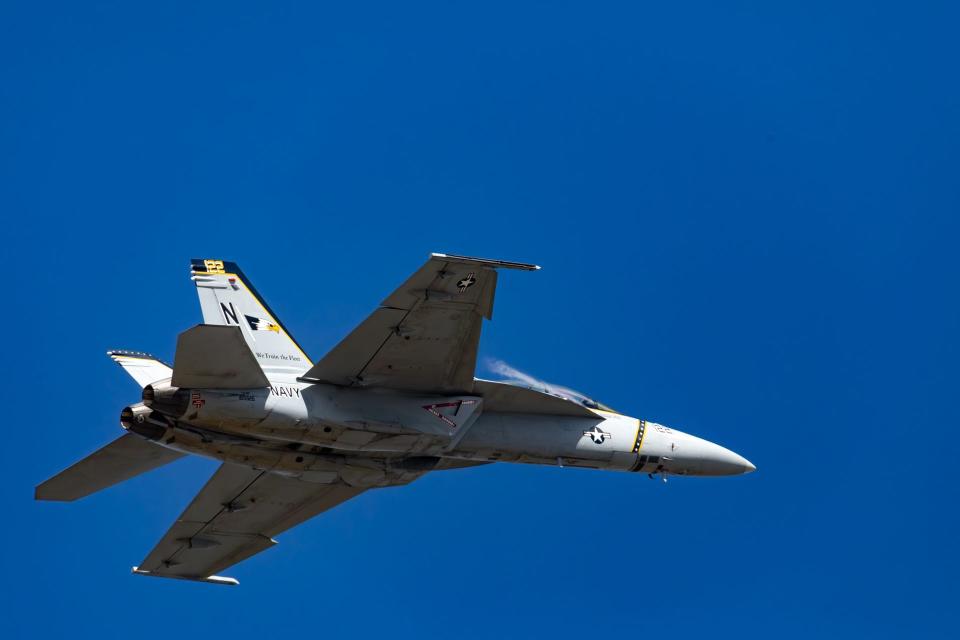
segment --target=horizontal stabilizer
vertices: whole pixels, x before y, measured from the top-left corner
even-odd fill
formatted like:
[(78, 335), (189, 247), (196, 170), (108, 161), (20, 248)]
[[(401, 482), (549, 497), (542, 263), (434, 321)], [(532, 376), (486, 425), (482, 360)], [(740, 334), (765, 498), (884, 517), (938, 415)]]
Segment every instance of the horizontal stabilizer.
[(124, 481), (178, 459), (185, 455), (148, 441), (138, 436), (127, 433), (36, 487), (35, 492), (35, 499), (53, 501), (73, 501)]
[(169, 366), (153, 356), (145, 353), (121, 350), (113, 350), (106, 353), (117, 363), (142, 387), (160, 380), (170, 378), (172, 371)]
[(182, 333), (178, 337), (171, 384), (177, 388), (246, 389), (268, 387), (269, 382), (242, 334), (239, 326), (213, 325), (198, 325)]

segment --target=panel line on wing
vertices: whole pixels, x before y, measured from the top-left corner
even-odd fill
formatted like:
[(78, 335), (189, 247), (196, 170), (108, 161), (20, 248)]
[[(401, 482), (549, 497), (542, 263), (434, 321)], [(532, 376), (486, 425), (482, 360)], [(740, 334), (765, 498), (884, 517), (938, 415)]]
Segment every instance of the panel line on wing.
[[(387, 335), (377, 348), (358, 371), (356, 377), (357, 381), (362, 382), (364, 372), (380, 352), (386, 345), (394, 334), (394, 332), (389, 332)], [(419, 302), (417, 302), (409, 309), (405, 311), (404, 315), (400, 320), (396, 326), (398, 329), (412, 312), (419, 304)]]

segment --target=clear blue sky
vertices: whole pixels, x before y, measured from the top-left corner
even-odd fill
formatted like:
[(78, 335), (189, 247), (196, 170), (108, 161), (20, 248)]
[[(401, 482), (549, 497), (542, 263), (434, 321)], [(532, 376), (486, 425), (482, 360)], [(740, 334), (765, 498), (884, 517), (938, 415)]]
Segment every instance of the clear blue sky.
[[(955, 3), (724, 2), (350, 3), (348, 9), (309, 3), (95, 3), (5, 2), (0, 9), (0, 207), (5, 296), (3, 504), (0, 634), (4, 637), (168, 638), (183, 629), (210, 637), (799, 637), (951, 637), (957, 628), (958, 232), (960, 228), (960, 50)], [(185, 460), (72, 505), (33, 503), (33, 485), (121, 433), (116, 416), (139, 390), (103, 353), (110, 348), (140, 349), (170, 359), (176, 334), (201, 320), (187, 265), (192, 256), (238, 261), (313, 357), (324, 354), (432, 251), (538, 262), (544, 269), (501, 277), (495, 318), (484, 330), (480, 353), (590, 394), (626, 413), (662, 422), (724, 444), (757, 463), (755, 475), (722, 479), (675, 479), (665, 485), (637, 475), (502, 465), (435, 474), (404, 488), (374, 491), (280, 537), (279, 546), (231, 570), (243, 583), (234, 589), (128, 575), (216, 467), (210, 460)]]

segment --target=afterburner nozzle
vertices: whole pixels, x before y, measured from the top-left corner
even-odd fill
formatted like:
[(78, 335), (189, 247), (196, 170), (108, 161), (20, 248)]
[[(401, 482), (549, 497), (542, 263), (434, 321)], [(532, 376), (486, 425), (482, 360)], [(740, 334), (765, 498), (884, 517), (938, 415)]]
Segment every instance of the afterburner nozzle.
[(125, 408), (121, 411), (120, 420), (121, 426), (125, 429), (149, 440), (157, 440), (163, 437), (167, 427), (162, 421), (152, 416), (154, 411), (143, 404), (136, 404)]
[(172, 386), (167, 382), (160, 382), (144, 386), (142, 394), (143, 404), (152, 409), (166, 415), (176, 418), (182, 417), (189, 405), (190, 395), (187, 390)]

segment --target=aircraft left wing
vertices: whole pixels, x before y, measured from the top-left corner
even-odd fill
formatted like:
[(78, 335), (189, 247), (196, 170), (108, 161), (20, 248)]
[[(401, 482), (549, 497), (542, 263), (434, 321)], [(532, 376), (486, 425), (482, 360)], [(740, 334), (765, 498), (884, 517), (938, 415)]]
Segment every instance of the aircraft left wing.
[(147, 557), (133, 571), (138, 574), (237, 585), (236, 580), (214, 574), (276, 544), (272, 537), (362, 493), (366, 489), (352, 487), (341, 482), (330, 484), (316, 484), (224, 462)]
[(427, 262), (381, 303), (380, 307), (302, 376), (303, 380), (346, 386), (391, 388), (404, 391), (428, 393), (468, 393), (472, 391), (482, 318), (491, 318), (497, 277), (496, 268), (538, 270), (537, 265), (432, 253)]

